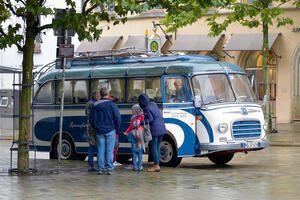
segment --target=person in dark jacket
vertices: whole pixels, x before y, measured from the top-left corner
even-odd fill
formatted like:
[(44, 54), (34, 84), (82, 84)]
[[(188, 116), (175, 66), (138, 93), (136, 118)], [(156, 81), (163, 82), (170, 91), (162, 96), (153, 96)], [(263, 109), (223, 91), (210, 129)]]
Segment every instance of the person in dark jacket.
[(91, 100), (87, 102), (85, 110), (86, 115), (87, 119), (87, 124), (88, 142), (88, 171), (96, 171), (96, 169), (94, 166), (94, 160), (93, 162), (94, 156), (94, 152), (97, 152), (97, 139), (96, 132), (92, 127), (89, 120), (91, 111), (92, 108), (94, 103), (100, 99), (100, 95), (99, 91), (94, 91), (92, 94), (92, 98)]
[(109, 94), (108, 89), (104, 87), (100, 89), (101, 99), (94, 103), (92, 110), (90, 114), (90, 122), (93, 127), (96, 131), (97, 134), (98, 152), (97, 156), (98, 160), (99, 174), (103, 174), (105, 170), (106, 172), (105, 165), (105, 159), (107, 159), (107, 171), (109, 175), (113, 174), (114, 165), (113, 164), (113, 159), (114, 155), (113, 154), (116, 137), (116, 133), (118, 133), (120, 128), (121, 120), (121, 116), (117, 107), (109, 98)]
[(159, 172), (160, 170), (159, 161), (160, 163), (160, 144), (163, 138), (164, 134), (166, 134), (166, 130), (164, 122), (159, 109), (156, 103), (150, 101), (149, 97), (145, 94), (141, 94), (138, 99), (140, 107), (143, 109), (144, 115), (144, 123), (148, 123), (149, 122), (151, 134), (152, 134), (151, 148), (154, 161), (154, 166), (148, 169), (149, 172)]

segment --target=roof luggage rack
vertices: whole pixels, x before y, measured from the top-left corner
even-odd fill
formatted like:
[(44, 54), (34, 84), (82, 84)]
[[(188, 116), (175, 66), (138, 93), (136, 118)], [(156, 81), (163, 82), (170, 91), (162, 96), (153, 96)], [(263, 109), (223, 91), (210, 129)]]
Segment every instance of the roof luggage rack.
[[(212, 58), (207, 56), (195, 55), (174, 55), (176, 54), (168, 55), (155, 55), (146, 53), (145, 49), (129, 48), (125, 48), (123, 49), (109, 50), (105, 51), (89, 52), (82, 52), (75, 57), (67, 60), (67, 64), (66, 68), (89, 66), (101, 65), (118, 64), (142, 63), (151, 62), (167, 62), (180, 61), (197, 60), (201, 59), (202, 60), (211, 60), (216, 61)], [(56, 61), (56, 68), (59, 69), (62, 64), (61, 58)]]
[(78, 59), (97, 58), (102, 58), (111, 57), (109, 58), (116, 57), (128, 57), (136, 55), (144, 55), (146, 54), (146, 50), (144, 49), (140, 49), (133, 47), (128, 47), (130, 48), (115, 49), (100, 51), (83, 52), (75, 53), (75, 57), (72, 59)]

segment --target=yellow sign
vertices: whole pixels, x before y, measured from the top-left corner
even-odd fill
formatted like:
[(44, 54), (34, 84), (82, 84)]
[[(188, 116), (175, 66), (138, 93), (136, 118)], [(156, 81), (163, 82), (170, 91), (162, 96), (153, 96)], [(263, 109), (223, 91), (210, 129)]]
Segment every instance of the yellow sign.
[(150, 48), (151, 52), (156, 53), (158, 50), (158, 46), (159, 46), (157, 42), (158, 41), (152, 41), (150, 45)]

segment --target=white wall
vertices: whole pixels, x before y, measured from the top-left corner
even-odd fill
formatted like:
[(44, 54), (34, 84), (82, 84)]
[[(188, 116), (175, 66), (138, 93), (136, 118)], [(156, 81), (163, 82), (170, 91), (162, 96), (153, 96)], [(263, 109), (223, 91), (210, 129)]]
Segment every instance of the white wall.
[[(56, 58), (56, 47), (57, 39), (54, 35), (52, 30), (45, 30), (42, 35), (41, 53), (34, 54), (34, 65), (45, 65), (55, 60)], [(22, 58), (23, 54), (18, 52), (17, 48), (14, 46), (11, 47), (0, 51), (0, 65), (11, 67), (21, 67), (22, 63)], [(12, 75), (0, 74), (0, 89), (6, 88), (12, 88)], [(45, 3), (47, 7), (56, 8), (63, 8), (67, 7), (64, 0), (49, 0)], [(41, 25), (51, 23), (53, 16), (49, 16), (47, 17), (41, 17)], [(80, 42), (78, 40), (76, 35), (72, 38), (72, 42), (75, 46), (75, 50), (77, 48)], [(81, 8), (81, 0), (76, 0), (76, 2), (78, 12)], [(15, 23), (19, 20), (13, 19), (9, 22)]]

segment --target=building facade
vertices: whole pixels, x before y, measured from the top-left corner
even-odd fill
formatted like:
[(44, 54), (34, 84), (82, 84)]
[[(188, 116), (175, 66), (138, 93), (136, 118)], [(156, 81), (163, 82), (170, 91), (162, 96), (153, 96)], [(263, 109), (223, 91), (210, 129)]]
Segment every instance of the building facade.
[[(165, 39), (162, 31), (158, 28), (156, 33), (162, 37), (162, 53), (176, 53), (180, 52), (196, 54), (209, 55), (219, 60), (236, 64), (244, 68), (248, 74), (254, 90), (260, 100), (262, 100), (264, 93), (264, 89), (262, 67), (262, 28), (252, 28), (244, 27), (237, 23), (229, 26), (226, 31), (221, 36), (213, 38), (208, 38), (209, 26), (205, 23), (205, 17), (194, 24), (180, 29), (175, 33), (171, 33), (170, 41)], [(270, 57), (269, 61), (270, 69), (269, 73), (271, 90), (271, 103), (272, 115), (278, 123), (288, 123), (294, 120), (300, 120), (300, 15), (299, 8), (290, 6), (283, 8), (285, 12), (283, 16), (293, 19), (295, 25), (289, 25), (281, 27), (269, 26), (269, 37)], [(160, 9), (154, 9), (154, 10), (129, 18), (127, 23), (111, 27), (110, 30), (104, 31), (102, 37), (104, 43), (104, 38), (117, 37), (119, 39), (106, 49), (119, 49), (131, 47), (141, 48), (144, 44), (145, 30), (149, 30), (149, 36), (153, 35), (153, 22), (158, 23), (164, 18), (164, 11)], [(220, 17), (225, 18), (226, 14)]]

